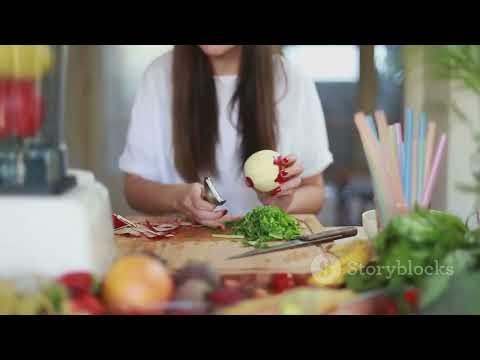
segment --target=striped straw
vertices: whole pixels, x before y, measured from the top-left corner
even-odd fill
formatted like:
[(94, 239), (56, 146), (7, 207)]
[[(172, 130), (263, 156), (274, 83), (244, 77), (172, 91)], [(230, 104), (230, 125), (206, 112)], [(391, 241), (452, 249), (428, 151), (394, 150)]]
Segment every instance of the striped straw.
[(419, 122), (414, 118), (414, 125), (412, 145), (412, 152), (411, 175), (411, 180), (410, 178), (411, 186), (411, 207), (413, 208), (417, 203), (421, 201), (421, 199), (417, 199), (417, 195), (418, 173), (418, 156), (419, 158), (418, 149), (419, 126)]
[(382, 111), (377, 111), (375, 114), (380, 136), (380, 143), (382, 152), (381, 156), (386, 174), (391, 196), (393, 203), (389, 204), (392, 209), (392, 215), (395, 216), (404, 211), (406, 207), (401, 182), (400, 172), (396, 156), (392, 149), (389, 133), (388, 122), (385, 113)]
[(403, 165), (404, 161), (403, 140), (402, 127), (400, 123), (396, 123), (394, 126), (395, 130), (397, 149), (399, 167), (402, 185), (403, 190), (404, 178), (404, 167)]
[(390, 218), (388, 213), (386, 197), (387, 193), (386, 184), (384, 180), (385, 175), (381, 168), (381, 162), (379, 158), (380, 153), (379, 148), (379, 144), (374, 135), (372, 128), (364, 114), (360, 113), (355, 115), (355, 123), (359, 131), (369, 167), (374, 185), (374, 190), (379, 210), (380, 223), (384, 225), (389, 222)]
[(396, 160), (399, 165), (399, 148), (397, 142), (395, 125), (390, 125), (389, 128), (389, 140), (391, 148), (391, 151), (394, 156), (395, 162)]
[(404, 161), (403, 165), (404, 169), (404, 182), (403, 186), (404, 188), (406, 201), (409, 206), (413, 205), (412, 204), (412, 191), (411, 187), (412, 167), (412, 157), (414, 129), (414, 114), (413, 110), (409, 109), (407, 110), (406, 127), (406, 133), (404, 149)]
[(436, 123), (432, 122), (428, 124), (428, 130), (426, 148), (425, 170), (424, 183), (424, 190), (427, 186), (427, 183), (430, 176), (431, 171), (435, 145), (436, 131), (437, 127)]
[(425, 191), (422, 203), (422, 206), (426, 208), (430, 206), (432, 199), (433, 192), (435, 188), (437, 183), (441, 165), (441, 163), (445, 155), (447, 146), (447, 137), (444, 133), (440, 140), (433, 163)]
[(418, 148), (418, 160), (417, 164), (418, 168), (417, 191), (417, 198), (419, 202), (423, 199), (425, 184), (425, 170), (426, 148), (427, 121), (427, 115), (423, 112), (420, 117), (419, 131)]
[(368, 125), (370, 129), (376, 140), (379, 140), (379, 134), (375, 124), (374, 120), (372, 116), (367, 116), (366, 119), (368, 123)]

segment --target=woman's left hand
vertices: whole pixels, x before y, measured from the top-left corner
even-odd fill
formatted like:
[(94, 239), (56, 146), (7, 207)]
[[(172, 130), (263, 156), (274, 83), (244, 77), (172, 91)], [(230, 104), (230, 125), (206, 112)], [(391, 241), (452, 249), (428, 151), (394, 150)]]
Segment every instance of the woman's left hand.
[(284, 158), (285, 164), (285, 168), (282, 170), (278, 181), (279, 187), (270, 193), (261, 193), (257, 192), (260, 201), (265, 205), (274, 205), (288, 211), (292, 203), (295, 191), (302, 185), (302, 176), (304, 172), (303, 166), (297, 161), (297, 156), (291, 155)]

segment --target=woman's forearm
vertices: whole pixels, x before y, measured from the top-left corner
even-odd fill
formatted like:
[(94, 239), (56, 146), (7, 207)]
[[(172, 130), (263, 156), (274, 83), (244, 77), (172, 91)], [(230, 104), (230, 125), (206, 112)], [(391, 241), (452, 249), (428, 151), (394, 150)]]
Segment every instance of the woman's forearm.
[(288, 209), (288, 213), (299, 214), (318, 214), (323, 207), (325, 199), (325, 191), (324, 186), (305, 184), (295, 191), (292, 202)]
[(294, 192), (293, 199), (287, 211), (290, 213), (303, 214), (318, 214), (323, 207), (325, 199), (325, 182), (322, 174), (318, 174), (310, 177), (304, 178), (303, 177), (301, 186)]
[(178, 207), (177, 204), (178, 200), (184, 192), (187, 185), (166, 185), (155, 183), (133, 175), (127, 175), (125, 178), (125, 192), (128, 203), (133, 209), (142, 213), (155, 216), (174, 213), (178, 211)]

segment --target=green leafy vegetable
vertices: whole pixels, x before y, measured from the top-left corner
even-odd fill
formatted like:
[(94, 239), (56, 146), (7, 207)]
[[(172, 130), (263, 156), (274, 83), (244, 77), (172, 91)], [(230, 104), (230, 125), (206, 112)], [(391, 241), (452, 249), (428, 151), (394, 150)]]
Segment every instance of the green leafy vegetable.
[(431, 304), (423, 307), (422, 315), (480, 315), (480, 288), (478, 285), (480, 282), (480, 272), (466, 272), (454, 277), (447, 285), (447, 288), (441, 297), (437, 297), (437, 301), (432, 301)]
[(301, 235), (301, 228), (299, 222), (280, 208), (272, 206), (265, 206), (253, 210), (242, 220), (237, 222), (226, 224), (231, 227), (234, 235), (241, 235), (245, 237), (244, 245), (251, 246), (257, 248), (269, 248), (268, 242), (277, 241), (290, 241), (295, 239)]
[(378, 261), (360, 272), (348, 275), (346, 281), (348, 288), (360, 292), (383, 288), (398, 289), (413, 286), (422, 289), (422, 306), (426, 307), (433, 303), (445, 293), (454, 276), (477, 268), (480, 264), (480, 233), (470, 231), (462, 221), (453, 215), (418, 208), (410, 214), (394, 219), (390, 224), (374, 241), (374, 247), (378, 257)]
[(64, 286), (57, 284), (53, 284), (44, 290), (45, 295), (50, 302), (52, 306), (55, 313), (61, 314), (63, 310), (64, 303), (69, 300), (68, 290)]

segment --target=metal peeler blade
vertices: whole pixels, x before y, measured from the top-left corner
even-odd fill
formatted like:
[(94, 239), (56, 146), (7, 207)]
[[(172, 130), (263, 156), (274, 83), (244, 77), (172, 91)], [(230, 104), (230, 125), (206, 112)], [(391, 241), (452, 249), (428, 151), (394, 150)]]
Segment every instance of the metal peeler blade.
[(226, 204), (226, 202), (221, 196), (215, 187), (211, 178), (207, 177), (204, 181), (205, 192), (204, 196), (205, 200), (216, 206), (222, 206)]

